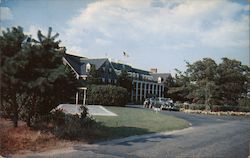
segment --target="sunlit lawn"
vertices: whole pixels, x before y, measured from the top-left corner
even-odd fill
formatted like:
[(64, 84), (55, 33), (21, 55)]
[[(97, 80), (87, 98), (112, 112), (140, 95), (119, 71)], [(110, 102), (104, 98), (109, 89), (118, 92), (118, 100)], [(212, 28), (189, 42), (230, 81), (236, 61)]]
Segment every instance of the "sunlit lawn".
[(187, 121), (175, 117), (169, 116), (162, 114), (146, 109), (141, 109), (122, 107), (104, 107), (111, 111), (117, 114), (119, 116), (95, 116), (95, 119), (99, 122), (101, 122), (103, 126), (96, 131), (92, 131), (96, 133), (95, 134), (96, 138), (103, 140), (104, 139), (109, 139), (125, 137), (133, 135), (139, 135), (152, 133), (159, 132), (181, 129), (188, 127), (189, 125)]

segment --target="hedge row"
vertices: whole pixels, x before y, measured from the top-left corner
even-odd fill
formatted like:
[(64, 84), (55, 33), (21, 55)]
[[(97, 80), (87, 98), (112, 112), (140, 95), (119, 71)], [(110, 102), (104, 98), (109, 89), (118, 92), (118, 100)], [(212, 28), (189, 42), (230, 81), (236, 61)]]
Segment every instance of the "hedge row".
[(92, 86), (88, 86), (86, 103), (89, 105), (97, 105), (116, 106), (124, 106), (127, 104), (128, 100), (127, 101), (128, 95), (127, 90), (124, 88), (118, 86), (110, 85), (90, 85)]
[(236, 106), (220, 105), (213, 105), (197, 104), (190, 104), (188, 105), (182, 105), (181, 107), (186, 109), (195, 110), (208, 110), (213, 112), (224, 111), (228, 111), (245, 112), (250, 112), (250, 107), (242, 106)]
[(220, 111), (229, 111), (244, 112), (250, 112), (250, 107), (236, 106), (228, 106), (225, 105), (221, 106), (213, 106), (211, 107), (211, 111), (217, 112)]

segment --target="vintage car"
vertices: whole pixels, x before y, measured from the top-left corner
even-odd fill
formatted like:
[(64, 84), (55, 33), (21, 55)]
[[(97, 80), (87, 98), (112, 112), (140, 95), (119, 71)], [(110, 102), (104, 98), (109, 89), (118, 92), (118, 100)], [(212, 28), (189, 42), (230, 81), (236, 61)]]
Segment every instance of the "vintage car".
[(178, 111), (179, 111), (179, 107), (175, 106), (176, 105), (172, 102), (174, 101), (169, 98), (165, 98), (159, 97), (160, 98), (155, 98), (155, 102), (154, 106), (158, 107), (162, 110)]

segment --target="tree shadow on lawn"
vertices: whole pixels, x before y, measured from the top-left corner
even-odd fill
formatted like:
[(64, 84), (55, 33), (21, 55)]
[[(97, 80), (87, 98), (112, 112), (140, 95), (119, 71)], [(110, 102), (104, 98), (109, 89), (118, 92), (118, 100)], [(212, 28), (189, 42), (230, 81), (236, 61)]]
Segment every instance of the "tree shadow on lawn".
[(90, 144), (91, 143), (97, 143), (105, 141), (110, 141), (108, 140), (123, 138), (136, 135), (150, 134), (153, 133), (148, 130), (143, 128), (133, 127), (122, 126), (118, 127), (110, 127), (102, 125), (99, 125), (98, 127), (90, 129), (89, 130), (87, 133), (87, 138)]
[(149, 136), (151, 135), (144, 137), (140, 137), (128, 140), (125, 140), (121, 142), (116, 143), (112, 142), (107, 142), (109, 141), (115, 139), (119, 139), (128, 137), (133, 136), (140, 136), (148, 134), (153, 134), (157, 132), (152, 132), (147, 129), (135, 127), (129, 127), (125, 126), (117, 127), (108, 127), (103, 125), (99, 125), (99, 128), (96, 129), (92, 131), (89, 132), (92, 132), (88, 134), (88, 142), (92, 144), (93, 143), (100, 143), (105, 145), (107, 143), (107, 144), (120, 145), (130, 146), (134, 144), (135, 143), (140, 143), (155, 142), (159, 142), (163, 140), (164, 139), (170, 139), (175, 137), (177, 136), (169, 135), (155, 135)]

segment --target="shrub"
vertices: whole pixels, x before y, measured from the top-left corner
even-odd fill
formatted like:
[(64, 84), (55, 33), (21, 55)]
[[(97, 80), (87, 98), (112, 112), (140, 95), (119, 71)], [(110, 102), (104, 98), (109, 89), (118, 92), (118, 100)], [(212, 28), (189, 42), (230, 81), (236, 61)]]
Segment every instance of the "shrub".
[(211, 106), (211, 111), (217, 112), (218, 111), (229, 111), (244, 112), (250, 112), (250, 107), (238, 106), (221, 105), (220, 106), (216, 105), (212, 105), (214, 106)]
[[(51, 121), (53, 125), (53, 133), (57, 136), (62, 138), (71, 139), (78, 139), (82, 137), (84, 137), (84, 133), (85, 133), (95, 124), (95, 120), (90, 116), (88, 114), (87, 110), (83, 110), (81, 114), (81, 115), (64, 114), (61, 110), (55, 110), (52, 115), (51, 120)], [(84, 109), (86, 108), (82, 108), (80, 109)]]
[(121, 87), (110, 85), (92, 85), (88, 87), (87, 94), (87, 104), (107, 105), (116, 106), (125, 106), (127, 103), (128, 94), (126, 89)]
[(204, 104), (191, 104), (189, 107), (189, 109), (194, 110), (205, 110), (206, 109), (206, 105)]
[(240, 98), (238, 102), (239, 102), (239, 106), (244, 107), (249, 107), (250, 109), (250, 99), (248, 98)]

